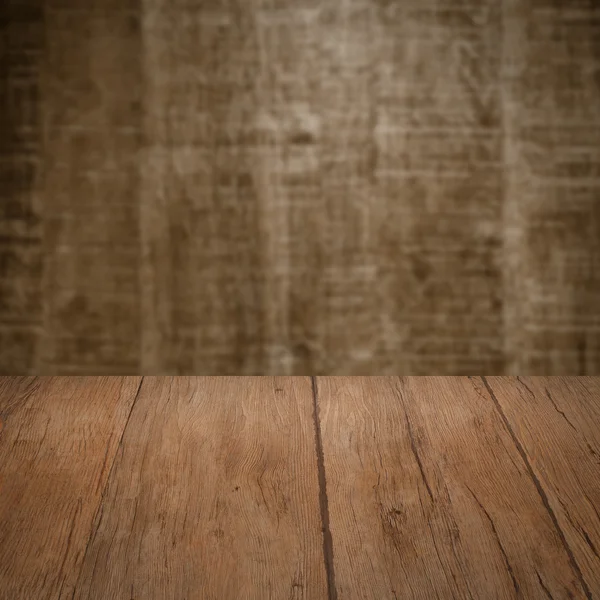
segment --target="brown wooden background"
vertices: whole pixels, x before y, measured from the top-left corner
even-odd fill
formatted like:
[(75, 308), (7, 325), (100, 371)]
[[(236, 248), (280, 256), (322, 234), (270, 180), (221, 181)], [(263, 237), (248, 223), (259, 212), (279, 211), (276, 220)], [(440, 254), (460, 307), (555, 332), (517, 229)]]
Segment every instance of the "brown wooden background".
[(4, 373), (445, 373), (600, 374), (600, 4), (589, 0), (200, 0), (4, 0), (0, 9), (0, 371)]

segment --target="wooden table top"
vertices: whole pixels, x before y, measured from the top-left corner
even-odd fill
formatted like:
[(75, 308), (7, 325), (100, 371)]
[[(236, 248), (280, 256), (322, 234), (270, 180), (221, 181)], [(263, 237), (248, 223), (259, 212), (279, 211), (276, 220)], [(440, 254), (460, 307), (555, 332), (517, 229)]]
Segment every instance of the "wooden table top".
[(587, 598), (600, 597), (600, 378), (416, 377), (98, 377), (0, 378), (0, 599), (214, 599)]

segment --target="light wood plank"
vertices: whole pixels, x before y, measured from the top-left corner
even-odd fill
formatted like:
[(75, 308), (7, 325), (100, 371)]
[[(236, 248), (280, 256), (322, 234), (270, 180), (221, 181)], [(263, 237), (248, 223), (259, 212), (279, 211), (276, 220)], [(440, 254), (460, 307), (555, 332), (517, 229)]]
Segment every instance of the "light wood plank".
[(495, 378), (486, 379), (493, 395), (513, 431), (534, 475), (547, 495), (549, 505), (552, 510), (588, 586), (595, 595), (600, 593), (600, 378), (553, 377)]
[(585, 593), (559, 535), (512, 440), (492, 402), (466, 378), (339, 378), (318, 378), (319, 402), (336, 582), (339, 598), (506, 598), (585, 597)]
[(150, 599), (309, 598), (326, 598), (326, 579), (323, 561), (311, 386), (309, 378), (146, 378), (124, 437), (122, 454), (118, 457), (84, 565), (75, 599), (106, 597)]
[(43, 378), (19, 380), (15, 378), (0, 378), (0, 503), (0, 598), (15, 600), (71, 598), (96, 511), (141, 378), (127, 377), (123, 378)]

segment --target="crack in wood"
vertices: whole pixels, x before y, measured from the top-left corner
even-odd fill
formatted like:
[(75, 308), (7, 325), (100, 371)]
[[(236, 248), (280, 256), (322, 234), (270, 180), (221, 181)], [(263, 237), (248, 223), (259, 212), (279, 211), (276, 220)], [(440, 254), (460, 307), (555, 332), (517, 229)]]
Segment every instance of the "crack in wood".
[(516, 378), (519, 383), (526, 389), (531, 396), (531, 397), (535, 397), (535, 395), (531, 389), (529, 387), (522, 379), (520, 376), (517, 376)]
[(404, 409), (404, 413), (410, 442), (411, 451), (414, 456), (424, 483), (431, 501), (434, 502), (433, 494), (426, 475), (418, 450), (415, 438), (413, 434), (412, 428), (406, 409), (406, 404), (401, 390), (396, 384), (395, 388), (399, 395)]
[(515, 593), (518, 597), (520, 594), (520, 588), (507, 554), (505, 549), (501, 541), (494, 522), (490, 515), (478, 498), (468, 485), (466, 487), (481, 510), (484, 514), (490, 525), (494, 537), (501, 552), (507, 570), (511, 578)]
[[(119, 450), (122, 446), (123, 440), (135, 406), (139, 397), (142, 386), (144, 380), (144, 376), (142, 376), (139, 383), (119, 440), (103, 490), (100, 499), (96, 513), (92, 522), (94, 524), (90, 531), (90, 535), (86, 544), (80, 569), (71, 599), (73, 600), (78, 589), (86, 558), (92, 541), (96, 537), (103, 516), (105, 496), (109, 485)], [(94, 571), (96, 567), (97, 555), (94, 565)], [(106, 444), (111, 444), (109, 439)]]
[(520, 455), (547, 512), (569, 559), (572, 568), (588, 600), (592, 600), (593, 597), (580, 568), (561, 528), (555, 513), (550, 504), (548, 497), (534, 471), (531, 465), (524, 449), (512, 428), (493, 390), (489, 384), (486, 377), (482, 375), (481, 379), (506, 428), (514, 443), (516, 448)]
[(553, 600), (553, 596), (544, 583), (539, 573), (536, 571), (537, 578), (540, 584), (540, 585), (544, 591), (546, 596), (551, 600)]
[(576, 427), (571, 422), (563, 411), (559, 409), (548, 389), (545, 387), (545, 391), (546, 395), (554, 408), (564, 419), (568, 424), (574, 431), (577, 431)]
[(317, 460), (319, 488), (319, 502), (321, 517), (323, 540), (323, 551), (327, 581), (328, 593), (328, 600), (337, 600), (337, 591), (335, 579), (333, 548), (332, 535), (330, 529), (329, 510), (326, 486), (326, 477), (320, 420), (319, 416), (318, 391), (316, 377), (311, 377), (313, 400), (313, 416), (315, 431), (315, 441)]

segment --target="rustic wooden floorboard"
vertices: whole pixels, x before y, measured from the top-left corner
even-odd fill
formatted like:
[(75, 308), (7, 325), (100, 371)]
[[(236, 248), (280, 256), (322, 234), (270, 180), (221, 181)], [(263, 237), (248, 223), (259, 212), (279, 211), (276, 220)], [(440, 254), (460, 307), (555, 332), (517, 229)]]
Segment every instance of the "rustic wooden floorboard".
[(547, 497), (548, 505), (577, 563), (590, 590), (600, 594), (600, 378), (555, 377), (551, 378), (525, 377), (520, 379), (490, 378), (483, 383), (503, 414), (532, 473)]
[(474, 387), (469, 378), (339, 378), (318, 378), (318, 389), (334, 569), (338, 598), (502, 598), (585, 597), (586, 591), (568, 552), (509, 433), (489, 396)]
[(0, 600), (169, 599), (314, 599), (319, 600), (423, 598), (595, 598), (600, 596), (600, 378), (531, 378), (261, 377), (32, 378), (0, 377)]
[(141, 381), (140, 377), (114, 378), (0, 378), (0, 599), (5, 600), (60, 598), (70, 598), (89, 538), (95, 512), (99, 504), (119, 442)]
[(313, 419), (313, 398), (309, 378), (146, 378), (126, 431), (86, 557), (75, 599), (107, 597), (111, 598), (160, 599), (311, 598), (326, 597)]

